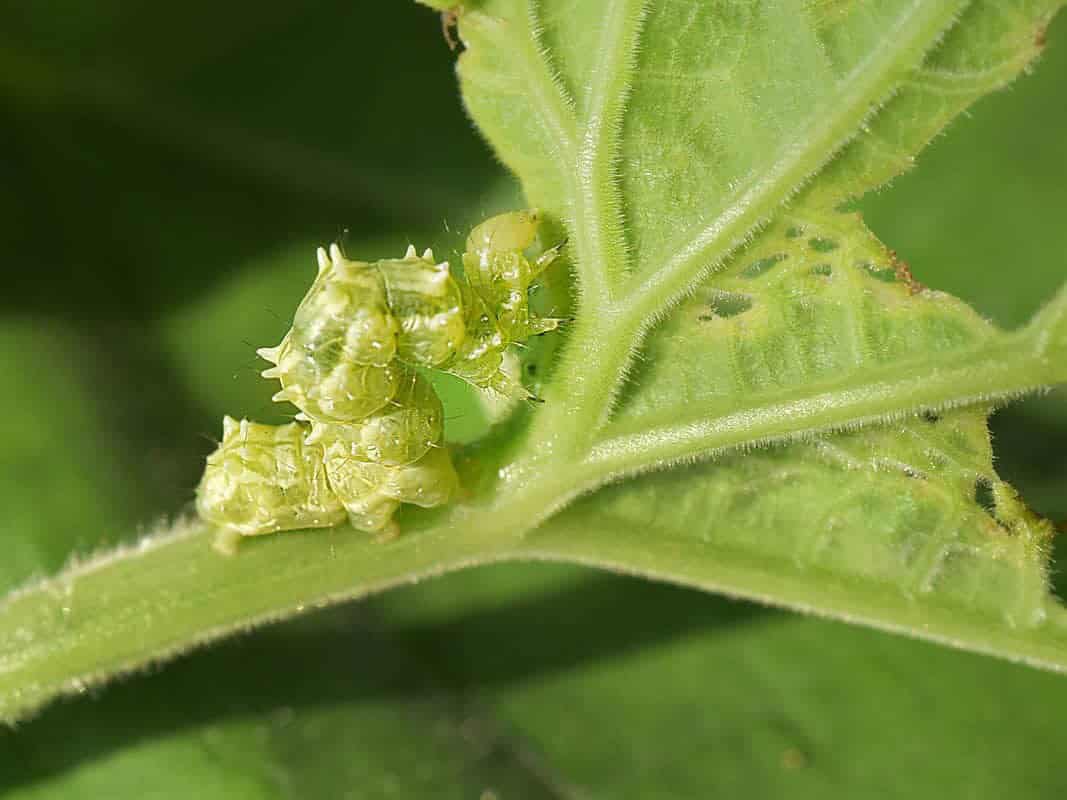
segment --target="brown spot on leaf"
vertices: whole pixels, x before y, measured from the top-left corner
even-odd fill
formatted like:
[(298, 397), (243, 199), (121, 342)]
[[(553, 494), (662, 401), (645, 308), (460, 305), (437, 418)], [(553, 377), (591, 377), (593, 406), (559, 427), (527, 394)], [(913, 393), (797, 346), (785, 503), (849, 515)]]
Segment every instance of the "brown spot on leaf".
[(458, 10), (441, 11), (441, 21), (442, 33), (449, 48), (453, 52), (457, 49), (459, 42), (455, 34), (458, 21)]
[(891, 250), (889, 252), (890, 262), (894, 270), (897, 280), (905, 284), (911, 294), (918, 294), (925, 290), (926, 287), (914, 277), (908, 264), (899, 258), (895, 251)]

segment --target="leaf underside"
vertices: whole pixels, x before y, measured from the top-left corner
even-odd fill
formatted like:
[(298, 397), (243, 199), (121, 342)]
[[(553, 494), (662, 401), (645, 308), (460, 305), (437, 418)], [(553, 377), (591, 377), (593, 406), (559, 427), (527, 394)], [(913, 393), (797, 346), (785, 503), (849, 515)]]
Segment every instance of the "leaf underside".
[[(624, 302), (656, 309), (649, 295), (688, 294), (649, 335), (621, 393), (606, 435), (657, 444), (692, 429), (814, 393), (818, 386), (843, 394), (902, 369), (932, 377), (948, 361), (977, 364), (1007, 337), (954, 298), (924, 287), (843, 205), (911, 166), (915, 153), (968, 103), (1011, 80), (1036, 55), (1044, 28), (1059, 2), (707, 3), (603, 2), (576, 10), (572, 4), (498, 1), (463, 15), (461, 28), (468, 50), (459, 64), (467, 107), (526, 188), (530, 203), (556, 212), (574, 236), (578, 277), (599, 271), (608, 285), (622, 287)], [(980, 401), (968, 408), (933, 411), (856, 431), (802, 435), (804, 441), (637, 479), (594, 496), (548, 523), (542, 545), (549, 555), (559, 548), (569, 557), (847, 616), (872, 617), (864, 593), (888, 592), (918, 611), (914, 620), (877, 619), (885, 627), (908, 627), (939, 603), (990, 619), (990, 626), (1032, 627), (1063, 611), (1047, 591), (1050, 526), (1032, 516), (994, 470), (981, 390), (961, 387), (957, 400)], [(820, 596), (819, 580), (849, 583), (855, 606)], [(1059, 327), (1035, 322), (1063, 350), (1062, 296)], [(1036, 347), (1053, 367), (1048, 380), (1063, 380), (1062, 359)], [(758, 573), (729, 578), (732, 564), (759, 564)], [(642, 557), (636, 538), (664, 552)], [(796, 579), (808, 587), (798, 592), (782, 587)], [(826, 427), (850, 428), (868, 416)], [(752, 436), (741, 450), (763, 444)]]
[(343, 529), (257, 541), (228, 562), (210, 550), (211, 531), (195, 525), (28, 588), (0, 606), (0, 718), (15, 719), (48, 699), (242, 627), (463, 566), (510, 558), (584, 562), (868, 623), (1067, 670), (1067, 615), (1047, 589), (1050, 526), (1032, 516), (994, 470), (986, 420), (992, 405), (1028, 390), (1067, 380), (1067, 290), (1023, 331), (1004, 333), (952, 298), (922, 286), (846, 205), (910, 166), (920, 148), (973, 100), (1013, 79), (1034, 57), (1058, 1), (688, 2), (485, 0), (459, 12), (461, 86), (468, 111), (537, 206), (565, 233), (577, 284), (576, 323), (544, 383), (544, 407), (528, 413), (527, 439), (471, 450), (467, 467), (471, 499), (446, 513), (406, 515), (404, 536), (388, 545), (371, 544)]

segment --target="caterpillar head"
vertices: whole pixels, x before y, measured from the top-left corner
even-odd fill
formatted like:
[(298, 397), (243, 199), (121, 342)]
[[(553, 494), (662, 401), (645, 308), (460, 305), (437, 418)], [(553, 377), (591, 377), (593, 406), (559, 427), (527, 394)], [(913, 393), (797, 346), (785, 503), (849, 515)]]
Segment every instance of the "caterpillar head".
[(540, 213), (536, 210), (503, 213), (493, 217), (474, 227), (468, 237), (465, 250), (479, 255), (515, 251), (523, 251), (530, 247), (534, 240), (540, 221)]
[(225, 417), (222, 443), (208, 458), (206, 468), (197, 491), (197, 510), (204, 519), (244, 535), (254, 535), (294, 529), (334, 526), (345, 519), (344, 509), (328, 484), (321, 446), (306, 444), (304, 427), (294, 423), (278, 427)]

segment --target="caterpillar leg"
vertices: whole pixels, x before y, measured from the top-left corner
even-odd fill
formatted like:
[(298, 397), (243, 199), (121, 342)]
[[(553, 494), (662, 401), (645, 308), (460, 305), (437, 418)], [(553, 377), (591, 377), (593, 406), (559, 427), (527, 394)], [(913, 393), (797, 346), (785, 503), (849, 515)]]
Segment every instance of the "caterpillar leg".
[(534, 260), (530, 277), (533, 278), (539, 275), (547, 269), (559, 256), (567, 243), (566, 238), (564, 240), (547, 250)]
[(383, 544), (397, 539), (400, 535), (400, 528), (398, 523), (394, 520), (390, 519), (386, 526), (379, 531), (373, 538), (374, 544)]
[(533, 318), (528, 321), (526, 327), (526, 336), (537, 336), (557, 330), (569, 320), (562, 318), (558, 318), (547, 317), (543, 318)]

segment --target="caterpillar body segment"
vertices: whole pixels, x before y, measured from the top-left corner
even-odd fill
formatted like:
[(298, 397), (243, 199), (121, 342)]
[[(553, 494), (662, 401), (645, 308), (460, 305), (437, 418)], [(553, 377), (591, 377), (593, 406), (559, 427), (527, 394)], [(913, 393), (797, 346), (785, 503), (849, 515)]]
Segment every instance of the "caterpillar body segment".
[(325, 466), (330, 483), (347, 512), (353, 526), (369, 532), (388, 531), (394, 513), (403, 502), (428, 508), (443, 505), (449, 501), (458, 488), (459, 482), (447, 450), (440, 447), (431, 448), (418, 462), (404, 466), (392, 467), (370, 461), (363, 461), (350, 456), (340, 443), (325, 448)]
[(379, 366), (389, 365), (396, 355), (397, 322), (389, 312), (386, 290), (381, 274), (369, 264), (345, 260), (337, 246), (332, 245), (330, 257), (322, 247), (317, 250), (318, 275), (294, 315), (291, 329), (277, 348), (264, 348), (258, 353), (278, 367), (281, 374), (296, 367), (296, 358), (315, 362), (318, 370), (325, 370), (340, 361)]
[(277, 347), (260, 349), (256, 353), (274, 365), (261, 373), (264, 377), (279, 379), (283, 389), (273, 397), (278, 402), (292, 402), (307, 418), (340, 423), (361, 420), (386, 405), (399, 388), (400, 372), (395, 365), (398, 325), (388, 307), (386, 290), (380, 273), (370, 265), (345, 260), (337, 246), (332, 245), (329, 256), (323, 248), (318, 249), (318, 275), (295, 313), (292, 326)]
[(383, 409), (357, 423), (340, 425), (330, 423), (312, 422), (307, 441), (321, 445), (334, 452), (343, 453), (356, 460), (374, 462), (390, 467), (404, 466), (419, 460), (433, 447), (442, 445), (444, 428), (444, 414), (441, 402), (428, 381), (414, 372), (408, 372), (401, 381), (401, 386), (396, 395)]
[(204, 519), (247, 536), (294, 529), (335, 526), (346, 519), (345, 509), (329, 485), (321, 446), (306, 443), (304, 427), (296, 423), (279, 426), (261, 424), (225, 417), (223, 438), (216, 451), (208, 457), (205, 471), (197, 491), (197, 510)]
[(434, 263), (432, 250), (426, 250), (420, 258), (412, 245), (402, 259), (387, 259), (375, 263), (387, 288), (390, 311), (397, 320), (399, 329), (398, 358), (411, 366), (430, 368), (439, 367), (451, 361), (464, 341), (466, 334), (461, 288), (451, 273), (447, 262)]
[(284, 388), (272, 396), (273, 401), (293, 403), (301, 412), (297, 417), (302, 420), (318, 420), (341, 424), (357, 422), (387, 406), (396, 394), (401, 382), (402, 371), (392, 364), (381, 366), (344, 362), (339, 362), (329, 369), (318, 372), (313, 368), (304, 369), (308, 361), (279, 377)]

